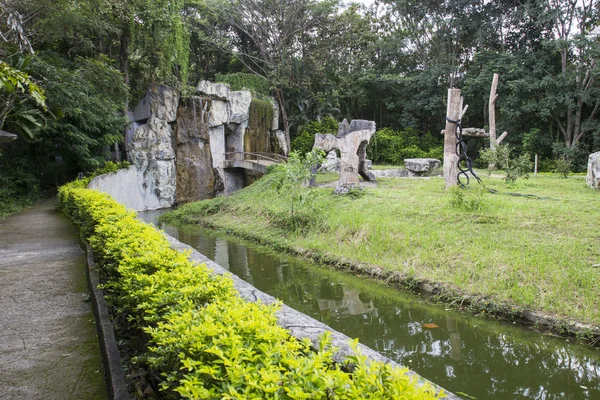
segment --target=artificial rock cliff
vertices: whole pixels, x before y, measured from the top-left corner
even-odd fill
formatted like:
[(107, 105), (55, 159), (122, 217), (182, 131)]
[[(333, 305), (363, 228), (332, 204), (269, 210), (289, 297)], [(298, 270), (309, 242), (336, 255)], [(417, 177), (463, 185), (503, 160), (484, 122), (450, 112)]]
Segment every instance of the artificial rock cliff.
[(172, 207), (176, 204), (214, 197), (221, 194), (231, 194), (257, 179), (256, 173), (238, 168), (224, 168), (225, 159), (242, 159), (244, 152), (288, 154), (283, 133), (278, 130), (278, 113), (273, 101), (254, 100), (250, 91), (232, 91), (225, 85), (201, 81), (197, 88), (197, 95), (182, 99), (176, 90), (160, 85), (151, 85), (147, 94), (130, 115), (133, 127), (126, 144), (128, 159), (133, 164), (130, 169), (99, 177), (90, 183), (90, 187), (109, 193), (127, 206), (138, 211)]

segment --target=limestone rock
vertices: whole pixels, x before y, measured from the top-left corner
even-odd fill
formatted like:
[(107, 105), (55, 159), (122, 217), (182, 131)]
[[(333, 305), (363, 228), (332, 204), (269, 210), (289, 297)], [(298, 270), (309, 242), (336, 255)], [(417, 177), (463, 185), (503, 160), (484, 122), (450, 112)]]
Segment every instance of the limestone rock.
[(172, 145), (171, 138), (171, 125), (166, 121), (152, 116), (147, 124), (143, 125), (136, 130), (133, 140), (127, 147), (130, 160), (142, 175), (145, 186), (156, 194), (161, 208), (167, 208), (172, 206), (175, 201), (175, 187), (176, 183), (175, 174), (175, 152)]
[(246, 121), (248, 121), (249, 117), (250, 103), (251, 105), (252, 97), (251, 92), (247, 91), (231, 91), (229, 99), (229, 113), (228, 122), (231, 123), (240, 124)]
[(152, 117), (171, 122), (175, 121), (179, 102), (179, 92), (175, 89), (162, 85), (152, 84), (149, 88), (149, 97), (151, 116)]
[(176, 144), (176, 197), (178, 204), (203, 199), (213, 198), (217, 192), (222, 191), (222, 184), (218, 172), (214, 169), (211, 151), (209, 129), (208, 125), (210, 101), (199, 97), (191, 97), (178, 107), (177, 120), (174, 131)]
[(596, 189), (600, 190), (600, 152), (590, 154), (588, 161), (588, 165), (586, 181), (588, 186)]
[(414, 159), (405, 159), (404, 162), (406, 170), (418, 176), (425, 175), (437, 168), (441, 168), (441, 161), (436, 159), (430, 158), (416, 158)]
[(331, 150), (333, 151), (328, 152), (326, 158), (323, 163), (319, 169), (320, 172), (332, 172), (339, 171), (339, 159), (335, 150)]
[(216, 127), (228, 123), (229, 119), (229, 105), (227, 101), (213, 100), (210, 108), (208, 124), (209, 124), (209, 127)]
[(213, 168), (221, 168), (223, 160), (225, 162), (225, 130), (223, 125), (215, 127), (209, 127), (209, 143), (211, 151), (213, 162)]
[(334, 136), (330, 134), (319, 134), (315, 135), (315, 142), (313, 148), (320, 149), (328, 152), (334, 149), (339, 149), (341, 154), (340, 161), (340, 177), (339, 186), (357, 184), (359, 181), (359, 174), (367, 181), (375, 181), (375, 176), (369, 172), (366, 166), (366, 148), (376, 129), (375, 121), (359, 120), (353, 120), (350, 124), (346, 119), (339, 124), (338, 134)]
[(289, 150), (286, 139), (286, 135), (284, 131), (278, 130), (276, 132), (277, 141), (278, 139), (279, 148), (282, 149), (283, 153), (284, 156), (288, 156), (289, 152)]
[(271, 98), (271, 100), (273, 104), (273, 115), (272, 130), (278, 130), (279, 126), (279, 109), (277, 101), (275, 98)]
[[(244, 152), (244, 138), (246, 130), (248, 126), (248, 122), (247, 120), (242, 123), (238, 124), (227, 124), (225, 131), (225, 149), (227, 153), (239, 153)], [(241, 157), (241, 153), (239, 156)]]
[(271, 131), (271, 147), (270, 152), (276, 154), (287, 156), (288, 152), (285, 137), (285, 133), (279, 130)]
[(409, 173), (406, 169), (396, 169), (375, 170), (371, 170), (371, 172), (375, 177), (380, 178), (393, 178), (400, 177), (404, 178), (409, 177)]
[(228, 101), (230, 96), (230, 91), (229, 87), (225, 84), (212, 83), (205, 80), (203, 80), (198, 83), (197, 89), (196, 87), (198, 93), (212, 99), (215, 99), (224, 101)]

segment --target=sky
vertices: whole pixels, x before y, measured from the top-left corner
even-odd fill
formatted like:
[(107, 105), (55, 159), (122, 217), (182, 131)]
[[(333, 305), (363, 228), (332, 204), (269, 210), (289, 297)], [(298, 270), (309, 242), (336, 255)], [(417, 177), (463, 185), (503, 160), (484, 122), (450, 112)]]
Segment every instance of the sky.
[(350, 2), (351, 1), (357, 3), (363, 4), (368, 6), (372, 4), (373, 4), (374, 0), (346, 0), (346, 2)]

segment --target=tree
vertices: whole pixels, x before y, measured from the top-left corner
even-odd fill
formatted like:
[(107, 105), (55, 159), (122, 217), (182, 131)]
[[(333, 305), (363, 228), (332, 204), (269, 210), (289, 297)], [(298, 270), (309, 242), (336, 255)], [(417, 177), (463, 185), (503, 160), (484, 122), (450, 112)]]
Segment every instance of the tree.
[(552, 115), (564, 139), (565, 147), (570, 148), (575, 146), (583, 139), (585, 135), (596, 129), (598, 125), (595, 118), (600, 108), (600, 89), (596, 81), (596, 77), (600, 72), (597, 64), (600, 48), (597, 38), (589, 35), (590, 30), (595, 27), (598, 21), (598, 0), (586, 0), (580, 2), (576, 0), (542, 0), (543, 12), (540, 16), (542, 20), (551, 24), (555, 38), (546, 42), (546, 46), (552, 51), (560, 54), (560, 67), (559, 72), (555, 74), (555, 85), (550, 86), (549, 95), (553, 96), (554, 104)]
[(22, 53), (33, 53), (33, 48), (23, 28), (23, 19), (21, 14), (16, 10), (14, 1), (4, 0), (0, 3), (0, 38), (5, 42), (14, 42)]
[(248, 70), (267, 79), (273, 87), (280, 108), (288, 149), (290, 145), (290, 130), (288, 117), (285, 107), (284, 87), (291, 84), (291, 78), (295, 60), (302, 59), (305, 50), (303, 36), (313, 34), (314, 29), (332, 12), (335, 2), (311, 0), (293, 0), (289, 1), (277, 0), (237, 0), (218, 5), (222, 8), (215, 10), (230, 25), (234, 34), (231, 45), (238, 60), (243, 63)]

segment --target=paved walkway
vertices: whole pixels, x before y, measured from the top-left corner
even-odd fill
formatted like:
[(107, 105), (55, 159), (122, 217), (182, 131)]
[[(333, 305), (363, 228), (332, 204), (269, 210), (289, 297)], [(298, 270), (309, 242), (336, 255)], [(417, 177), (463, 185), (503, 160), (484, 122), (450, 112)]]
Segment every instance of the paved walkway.
[(47, 200), (0, 221), (0, 399), (38, 399), (51, 400), (80, 399), (91, 400), (107, 398), (99, 347), (90, 303), (85, 302), (88, 292), (85, 275), (85, 257), (79, 246), (77, 230), (63, 214), (55, 210), (56, 200)]

